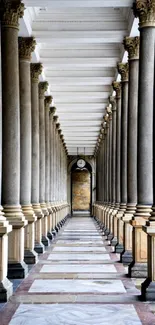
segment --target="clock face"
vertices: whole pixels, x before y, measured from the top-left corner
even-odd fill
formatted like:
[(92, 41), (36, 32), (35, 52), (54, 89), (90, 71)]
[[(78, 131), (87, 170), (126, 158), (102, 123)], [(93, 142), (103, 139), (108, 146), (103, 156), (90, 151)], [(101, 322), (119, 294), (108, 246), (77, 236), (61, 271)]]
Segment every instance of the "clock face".
[(83, 168), (86, 164), (85, 160), (81, 159), (80, 158), (77, 162), (77, 166), (80, 168)]

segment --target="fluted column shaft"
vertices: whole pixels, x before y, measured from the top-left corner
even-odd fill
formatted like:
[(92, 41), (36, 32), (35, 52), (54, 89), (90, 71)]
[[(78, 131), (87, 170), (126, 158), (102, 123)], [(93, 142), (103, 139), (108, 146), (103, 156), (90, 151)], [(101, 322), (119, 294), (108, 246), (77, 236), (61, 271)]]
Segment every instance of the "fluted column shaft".
[[(139, 66), (139, 37), (132, 38), (130, 37), (125, 37), (124, 44), (125, 48), (128, 52), (129, 62), (129, 85), (128, 108), (128, 134), (127, 157), (127, 198), (128, 196), (127, 203), (127, 208), (125, 214), (123, 218), (124, 224), (124, 247), (125, 251), (122, 256), (122, 262), (126, 264), (130, 264), (133, 260), (132, 251), (132, 236), (133, 238), (132, 232), (133, 228), (131, 224), (129, 223), (133, 216), (136, 210), (137, 200), (137, 139), (138, 117), (138, 88)], [(137, 245), (134, 240), (133, 245), (135, 246)]]
[(113, 225), (113, 234), (114, 236), (112, 240), (112, 245), (114, 245), (114, 247), (117, 243), (117, 227), (117, 213), (120, 206), (121, 194), (121, 190), (120, 183), (121, 181), (120, 174), (121, 150), (121, 86), (120, 82), (113, 82), (113, 87), (116, 92), (116, 131), (117, 129), (116, 136), (116, 201), (114, 214)]
[(19, 38), (19, 70), (20, 92), (20, 168), (21, 174), (20, 181), (20, 198), (22, 209), (28, 224), (25, 228), (25, 246), (24, 259), (26, 263), (30, 264), (34, 264), (37, 260), (37, 255), (34, 250), (35, 240), (35, 234), (34, 223), (37, 218), (33, 210), (31, 202), (31, 152), (32, 148), (31, 143), (32, 138), (31, 125), (31, 86), (30, 67), (31, 53), (35, 48), (35, 42), (33, 38)]
[[(155, 261), (154, 257), (155, 241), (155, 227), (154, 206), (153, 209), (153, 214), (151, 209), (155, 202), (154, 200), (155, 196), (154, 168), (153, 167), (155, 154), (154, 153), (155, 149), (154, 142), (154, 127), (155, 123), (154, 110), (154, 79), (155, 63), (154, 59), (155, 55), (155, 5), (154, 1), (147, 1), (146, 2), (140, 1), (134, 3), (134, 12), (136, 17), (139, 16), (140, 42), (139, 75), (138, 109), (138, 167), (137, 171), (138, 185), (137, 202), (138, 200), (137, 208), (134, 219), (134, 223), (136, 227), (135, 233), (135, 237), (140, 238), (137, 249), (140, 251), (134, 251), (134, 261), (135, 263), (132, 271), (138, 268), (140, 276), (147, 277), (146, 281), (142, 284), (142, 294), (145, 298), (150, 300), (155, 299)], [(145, 228), (143, 226), (147, 220)]]
[[(24, 227), (27, 223), (21, 209), (20, 202), (20, 122), (19, 99), (19, 69), (18, 46), (18, 20), (23, 16), (24, 10), (24, 6), (19, 0), (15, 3), (8, 1), (7, 3), (3, 2), (1, 6), (1, 17), (2, 45), (1, 49), (2, 57), (2, 102), (3, 112), (2, 135), (3, 133), (2, 142), (3, 155), (2, 158), (2, 203), (4, 207), (5, 216), (13, 227), (13, 231), (9, 235), (8, 251), (9, 253), (9, 263), (8, 276), (12, 278), (18, 274), (20, 278), (23, 278), (27, 272), (27, 267), (23, 261), (24, 257)], [(19, 269), (17, 271), (17, 265), (19, 265)]]
[(43, 218), (43, 214), (39, 203), (39, 93), (38, 89), (39, 75), (41, 74), (42, 70), (42, 65), (39, 63), (35, 64), (31, 64), (31, 103), (32, 125), (32, 177), (31, 194), (31, 198), (32, 204), (34, 211), (37, 216), (37, 219), (35, 231), (35, 251), (39, 253), (42, 253), (44, 248), (41, 242), (42, 238), (42, 223), (41, 219)]

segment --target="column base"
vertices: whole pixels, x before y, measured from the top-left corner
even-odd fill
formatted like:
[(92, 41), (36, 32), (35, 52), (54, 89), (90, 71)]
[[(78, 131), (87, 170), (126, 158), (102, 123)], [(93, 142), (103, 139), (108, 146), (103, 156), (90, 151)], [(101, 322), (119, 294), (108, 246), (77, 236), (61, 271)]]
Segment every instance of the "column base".
[(38, 254), (33, 250), (25, 249), (24, 254), (24, 262), (27, 264), (36, 264), (38, 260)]
[(48, 231), (47, 236), (49, 240), (53, 240), (54, 235), (52, 234), (53, 233)]
[(110, 234), (110, 230), (108, 229), (107, 228), (104, 232), (105, 236), (108, 236)]
[(7, 277), (10, 279), (18, 279), (25, 278), (28, 273), (28, 267), (25, 262), (19, 262), (15, 263), (8, 263), (8, 273)]
[(41, 240), (44, 246), (47, 246), (45, 247), (49, 246), (50, 242), (49, 243), (49, 238), (43, 235), (42, 236), (42, 240)]
[(55, 237), (57, 233), (55, 229), (52, 229), (52, 233), (54, 236)]
[(37, 252), (39, 254), (43, 254), (45, 249), (43, 244), (41, 243), (37, 243), (36, 241), (34, 249), (36, 253)]
[(132, 262), (129, 266), (129, 270), (128, 268), (129, 273), (128, 273), (131, 278), (147, 278), (147, 263), (136, 263)]
[(113, 237), (111, 241), (111, 246), (115, 247), (118, 243), (117, 237)]
[(122, 253), (121, 256), (121, 262), (125, 265), (130, 265), (131, 264), (133, 260), (132, 251), (126, 251)]
[(109, 234), (107, 237), (108, 240), (111, 241), (112, 241), (113, 237), (113, 234)]
[(0, 302), (7, 302), (10, 297), (12, 296), (13, 292), (13, 285), (6, 277), (4, 280), (0, 282)]
[(147, 301), (147, 300), (150, 301), (155, 301), (155, 282), (150, 280), (148, 277), (142, 284), (141, 287), (141, 296), (142, 300)]
[(124, 252), (124, 248), (123, 244), (121, 244), (117, 243), (115, 247), (115, 253), (120, 253), (120, 254)]

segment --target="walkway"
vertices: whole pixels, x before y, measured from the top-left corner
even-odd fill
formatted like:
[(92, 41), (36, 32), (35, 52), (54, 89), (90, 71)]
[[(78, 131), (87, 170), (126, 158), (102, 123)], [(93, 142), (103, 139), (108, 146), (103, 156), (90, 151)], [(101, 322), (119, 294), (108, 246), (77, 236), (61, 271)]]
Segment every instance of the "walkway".
[(95, 221), (88, 217), (75, 217), (70, 219), (52, 244), (48, 249), (41, 257), (37, 265), (33, 267), (28, 276), (22, 283), (10, 300), (0, 312), (0, 325), (30, 325), (34, 324), (41, 325), (113, 325), (151, 325), (155, 324), (155, 317), (149, 310), (149, 304), (140, 302), (138, 298), (139, 292), (135, 287), (131, 279), (126, 277), (124, 267), (118, 261), (118, 256), (112, 252), (112, 249), (97, 227)]

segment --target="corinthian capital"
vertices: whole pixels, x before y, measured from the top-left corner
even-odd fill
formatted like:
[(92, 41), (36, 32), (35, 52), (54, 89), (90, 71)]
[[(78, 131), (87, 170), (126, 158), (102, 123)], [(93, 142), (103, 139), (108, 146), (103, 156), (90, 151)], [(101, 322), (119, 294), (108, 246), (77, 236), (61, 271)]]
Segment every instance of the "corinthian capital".
[(121, 97), (121, 83), (119, 82), (114, 81), (112, 84), (113, 88), (116, 92), (116, 97), (117, 99)]
[(19, 50), (19, 57), (24, 59), (31, 60), (31, 53), (35, 50), (36, 42), (34, 38), (32, 37), (20, 37), (18, 38)]
[(40, 82), (39, 85), (39, 98), (44, 98), (45, 94), (46, 90), (47, 92), (48, 86), (48, 82), (46, 81), (44, 82)]
[(128, 81), (129, 69), (129, 64), (127, 63), (118, 63), (117, 67), (118, 69), (118, 71), (121, 76), (121, 81), (123, 82)]
[(52, 96), (46, 96), (45, 99), (45, 108), (49, 109), (50, 107), (51, 102), (52, 104)]
[(56, 111), (56, 107), (50, 107), (50, 113), (52, 116), (53, 118), (53, 114), (54, 115)]
[(13, 0), (15, 1), (9, 0), (1, 0), (0, 3), (0, 16), (1, 22), (3, 27), (10, 27), (18, 29), (19, 25), (19, 18), (22, 18), (24, 14), (24, 4), (20, 2), (22, 1), (20, 0)]
[(109, 99), (109, 101), (112, 106), (112, 111), (115, 111), (116, 109), (116, 97), (112, 96), (110, 96)]
[(143, 27), (155, 26), (155, 0), (136, 0), (133, 5), (134, 16), (139, 18), (139, 24), (140, 28)]
[(140, 41), (140, 37), (125, 37), (123, 42), (125, 50), (129, 53), (128, 54), (130, 60), (139, 59), (139, 49)]
[(42, 72), (42, 64), (40, 63), (35, 63), (33, 64), (32, 62), (31, 67), (31, 78), (33, 82), (38, 82), (39, 80), (39, 76)]

